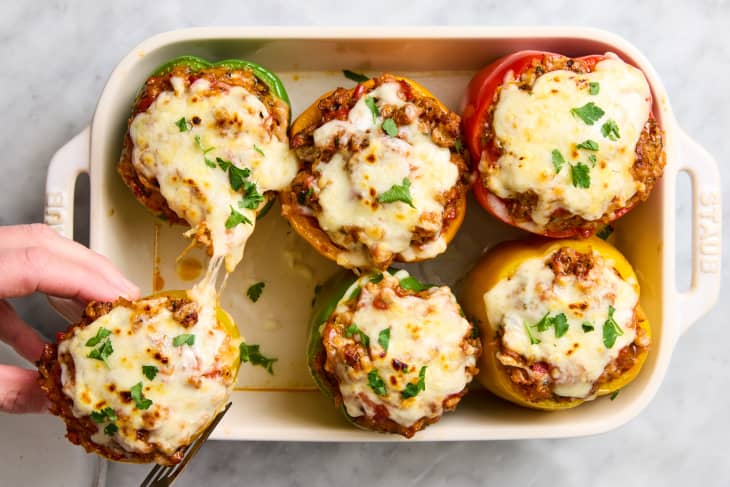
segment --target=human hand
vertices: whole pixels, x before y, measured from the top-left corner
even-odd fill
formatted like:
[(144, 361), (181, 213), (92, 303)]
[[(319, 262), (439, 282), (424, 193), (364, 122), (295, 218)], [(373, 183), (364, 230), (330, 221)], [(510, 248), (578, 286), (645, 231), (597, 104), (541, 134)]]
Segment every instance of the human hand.
[[(50, 295), (70, 298), (83, 302), (93, 300), (112, 301), (121, 296), (131, 299), (139, 297), (139, 288), (124, 278), (108, 259), (71, 240), (62, 237), (45, 224), (0, 227), (0, 340), (10, 345), (20, 355), (33, 363), (40, 357), (44, 344), (39, 334), (19, 317), (5, 299), (40, 292)], [(38, 371), (0, 364), (0, 411), (16, 413), (41, 412), (47, 410), (47, 400), (38, 383)]]

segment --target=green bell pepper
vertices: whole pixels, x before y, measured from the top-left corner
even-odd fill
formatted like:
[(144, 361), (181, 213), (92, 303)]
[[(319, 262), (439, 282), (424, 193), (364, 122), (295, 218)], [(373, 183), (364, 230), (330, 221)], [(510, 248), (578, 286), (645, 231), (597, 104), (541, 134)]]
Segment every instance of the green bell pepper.
[(275, 96), (290, 105), (289, 97), (281, 80), (275, 74), (259, 65), (249, 61), (234, 59), (228, 59), (212, 63), (195, 56), (180, 56), (165, 63), (153, 71), (150, 77), (161, 76), (167, 74), (174, 68), (181, 65), (185, 65), (194, 71), (198, 71), (212, 67), (225, 67), (230, 69), (251, 71), (257, 78), (267, 85)]

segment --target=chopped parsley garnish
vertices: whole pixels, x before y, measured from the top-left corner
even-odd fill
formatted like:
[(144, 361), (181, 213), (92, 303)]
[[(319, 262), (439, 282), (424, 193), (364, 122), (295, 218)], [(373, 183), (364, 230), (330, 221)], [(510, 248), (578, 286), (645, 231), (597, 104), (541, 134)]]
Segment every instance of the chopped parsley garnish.
[(317, 295), (318, 295), (322, 288), (322, 286), (318, 284), (314, 286), (314, 294), (311, 302), (311, 306), (314, 307)]
[(435, 286), (431, 284), (426, 284), (421, 282), (413, 276), (409, 276), (404, 278), (399, 281), (399, 284), (402, 289), (407, 291), (420, 292)]
[(583, 188), (590, 188), (590, 168), (586, 165), (580, 162), (576, 164), (571, 166), (571, 173), (572, 183), (574, 187)]
[(617, 390), (610, 395), (610, 400), (612, 401), (616, 399), (620, 392), (620, 388), (619, 390)]
[(189, 127), (188, 122), (185, 117), (181, 117), (180, 119), (175, 122), (175, 123), (179, 130), (179, 132), (185, 132), (189, 130)]
[(207, 153), (215, 149), (214, 147), (204, 148), (202, 144), (201, 139), (199, 135), (195, 135), (194, 139), (197, 146), (203, 153), (204, 161), (207, 166), (212, 168), (216, 168), (216, 163), (206, 157)]
[(529, 326), (527, 323), (524, 323), (524, 327), (530, 341), (531, 345), (541, 344), (541, 340), (538, 339), (533, 336)]
[(364, 332), (354, 323), (345, 328), (345, 336), (349, 338), (354, 337), (352, 336), (357, 335), (361, 344), (365, 347), (368, 348), (370, 344), (370, 340), (368, 335)]
[(594, 330), (594, 325), (588, 322), (585, 322), (581, 324), (583, 331), (586, 333), (590, 332)]
[(364, 82), (369, 80), (369, 78), (363, 74), (359, 73), (346, 69), (345, 68), (342, 72), (345, 77), (351, 80), (359, 83)]
[(390, 327), (380, 331), (378, 335), (378, 343), (384, 350), (386, 352), (388, 351), (391, 332), (391, 328)]
[(179, 347), (183, 345), (187, 345), (190, 346), (194, 345), (195, 339), (195, 334), (182, 334), (173, 338), (173, 347)]
[(607, 320), (603, 323), (603, 342), (605, 347), (609, 349), (613, 347), (618, 336), (623, 335), (623, 331), (613, 317), (615, 310), (613, 306), (609, 305), (608, 312), (608, 316)]
[(610, 140), (615, 141), (620, 138), (619, 129), (617, 123), (613, 120), (609, 120), (602, 124), (601, 131), (602, 135)]
[(251, 225), (252, 223), (246, 216), (235, 210), (231, 205), (231, 213), (227, 219), (225, 223), (225, 228), (229, 229), (233, 228), (239, 224), (243, 223)]
[(378, 272), (373, 274), (372, 274), (369, 279), (370, 282), (375, 284), (380, 283), (383, 279), (384, 277), (382, 272)]
[(555, 169), (556, 174), (557, 172), (558, 174), (565, 163), (565, 159), (561, 153), (558, 149), (553, 149), (552, 152), (552, 163)]
[(394, 120), (390, 118), (383, 120), (382, 127), (383, 131), (389, 136), (394, 137), (398, 135), (398, 128)]
[(590, 139), (588, 139), (583, 142), (576, 145), (578, 146), (575, 146), (579, 149), (583, 149), (593, 151), (598, 151), (599, 148), (598, 143)]
[(589, 163), (590, 161), (591, 167), (595, 167), (595, 166), (597, 159), (595, 154), (590, 154), (589, 153), (588, 158)]
[(600, 91), (600, 84), (597, 82), (589, 82), (589, 94), (592, 95), (598, 95)]
[(143, 365), (142, 368), (143, 375), (144, 375), (151, 381), (152, 379), (153, 381), (156, 376), (159, 370), (156, 366), (150, 365)]
[(244, 191), (243, 198), (238, 204), (239, 207), (253, 210), (257, 209), (261, 203), (266, 199), (262, 194), (258, 192), (257, 186), (255, 183), (248, 181), (243, 182)]
[(420, 392), (425, 391), (425, 377), (427, 366), (422, 366), (419, 372), (419, 378), (417, 383), (408, 383), (405, 388), (401, 393), (403, 398), (407, 399), (415, 396), (419, 394)]
[(378, 196), (377, 200), (381, 203), (391, 203), (399, 201), (407, 204), (412, 208), (416, 209), (412, 202), (412, 198), (410, 191), (411, 181), (407, 178), (403, 178), (401, 185), (394, 184), (386, 191)]
[(104, 339), (111, 335), (111, 330), (107, 329), (101, 326), (97, 331), (96, 335), (88, 340), (85, 345), (88, 347), (93, 347), (100, 343)]
[(377, 119), (377, 118), (380, 114), (379, 110), (373, 97), (367, 97), (364, 102), (370, 110), (372, 114), (373, 118), (373, 123), (375, 123)]
[(377, 369), (372, 369), (368, 374), (368, 383), (371, 388), (377, 395), (382, 396), (386, 396), (386, 389), (385, 384), (383, 380), (379, 375)]
[(265, 157), (265, 154), (263, 150), (255, 144), (254, 143), (253, 148), (257, 153), (263, 157)]
[(472, 331), (470, 336), (474, 339), (479, 338), (480, 334), (480, 332), (478, 326), (472, 324)]
[(604, 240), (607, 240), (614, 231), (614, 230), (613, 226), (609, 225), (605, 225), (601, 230), (596, 233), (596, 236)]
[[(556, 338), (562, 337), (567, 331), (569, 327), (566, 316), (562, 313), (550, 317), (548, 311), (534, 326), (538, 332), (545, 332), (550, 328), (554, 328)], [(533, 345), (534, 344), (532, 336), (529, 337)], [(537, 343), (540, 343), (539, 339)]]
[(589, 102), (582, 106), (570, 109), (570, 113), (574, 116), (580, 118), (585, 124), (589, 125), (593, 125), (597, 121), (605, 114), (604, 110), (599, 107), (592, 102)]
[(137, 408), (143, 410), (147, 410), (153, 403), (153, 401), (149, 399), (144, 397), (142, 390), (143, 386), (142, 382), (138, 382), (138, 383), (131, 387), (130, 390), (131, 397), (135, 404)]
[(113, 423), (109, 423), (104, 429), (104, 433), (109, 436), (113, 436), (118, 430), (118, 429), (117, 425)]
[(457, 153), (461, 153), (463, 149), (463, 147), (461, 139), (458, 136), (455, 140), (454, 144), (454, 148)]
[(253, 302), (257, 302), (261, 295), (265, 286), (265, 282), (261, 281), (256, 283), (252, 285), (248, 288), (246, 293), (249, 299)]
[(106, 407), (98, 411), (92, 411), (90, 417), (94, 422), (98, 423), (102, 423), (106, 421), (116, 421), (117, 417), (114, 409), (110, 407)]
[(255, 344), (251, 345), (242, 342), (239, 347), (240, 357), (241, 364), (249, 362), (255, 366), (260, 366), (266, 369), (269, 373), (273, 375), (273, 364), (279, 359), (265, 356), (260, 352), (260, 346)]
[(98, 330), (96, 335), (88, 340), (85, 345), (89, 347), (99, 346), (91, 351), (86, 357), (90, 358), (102, 361), (108, 366), (107, 358), (114, 352), (110, 337), (111, 333), (111, 330), (101, 327)]

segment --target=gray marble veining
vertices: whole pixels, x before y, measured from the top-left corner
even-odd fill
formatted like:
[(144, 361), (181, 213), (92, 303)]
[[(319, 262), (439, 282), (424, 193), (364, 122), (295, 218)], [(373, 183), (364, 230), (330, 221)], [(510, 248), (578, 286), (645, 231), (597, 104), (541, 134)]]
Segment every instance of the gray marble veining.
[[(679, 124), (719, 160), (723, 176), (725, 256), (728, 252), (730, 173), (725, 162), (730, 160), (728, 111), (730, 107), (730, 44), (726, 39), (730, 20), (730, 1), (718, 0), (577, 2), (561, 1), (498, 2), (490, 0), (409, 3), (377, 0), (355, 6), (321, 0), (305, 2), (181, 2), (172, 0), (112, 2), (84, 1), (4, 1), (0, 21), (0, 96), (2, 164), (0, 225), (41, 220), (46, 169), (52, 153), (90, 122), (103, 83), (119, 59), (143, 39), (161, 31), (199, 25), (540, 25), (591, 25), (621, 34), (645, 53), (662, 78)], [(730, 480), (727, 444), (730, 428), (727, 406), (730, 401), (730, 365), (726, 319), (730, 311), (730, 302), (722, 298), (715, 309), (680, 338), (664, 383), (655, 399), (639, 417), (619, 430), (595, 437), (561, 440), (426, 444), (322, 444), (213, 442), (205, 446), (178, 485), (329, 485), (337, 483), (381, 485), (556, 485), (570, 486), (657, 485), (727, 485)], [(49, 335), (63, 325), (39, 297), (16, 302), (24, 317)], [(111, 465), (108, 477), (108, 486), (137, 485), (148, 467)], [(687, 275), (690, 259), (689, 228), (680, 224), (677, 233), (678, 245), (677, 264), (681, 275)], [(680, 222), (688, 222), (690, 210), (688, 184), (682, 184), (677, 213)], [(83, 187), (78, 196), (82, 212), (88, 211), (88, 189)], [(33, 471), (27, 471), (27, 485), (33, 485)], [(86, 223), (78, 224), (78, 234), (85, 234)]]

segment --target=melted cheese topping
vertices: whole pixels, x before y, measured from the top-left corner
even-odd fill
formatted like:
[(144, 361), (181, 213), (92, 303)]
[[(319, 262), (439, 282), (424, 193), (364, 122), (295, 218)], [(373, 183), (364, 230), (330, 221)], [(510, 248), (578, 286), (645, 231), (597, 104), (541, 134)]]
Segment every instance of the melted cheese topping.
[[(459, 176), (457, 167), (450, 162), (450, 150), (436, 145), (428, 134), (422, 134), (417, 116), (410, 125), (398, 127), (398, 137), (387, 136), (381, 129), (383, 116), (375, 117), (365, 102), (366, 98), (373, 98), (379, 108), (386, 104), (400, 107), (407, 104), (399, 95), (401, 84), (389, 81), (361, 97), (349, 113), (347, 120), (331, 120), (314, 131), (314, 146), (325, 147), (335, 141), (338, 147), (347, 147), (349, 140), (368, 140), (367, 148), (351, 154), (339, 149), (328, 162), (318, 162), (313, 165), (313, 173), (319, 177), (315, 190), (322, 210), (316, 214), (320, 227), (340, 246), (350, 251), (339, 254), (338, 263), (349, 268), (369, 264), (368, 252), (376, 255), (400, 254), (407, 262), (419, 258), (431, 258), (446, 250), (446, 242), (441, 234), (443, 207), (440, 196), (455, 185)], [(413, 208), (404, 202), (378, 203), (377, 197), (396, 185), (402, 185), (404, 178), (409, 179)], [(438, 236), (421, 247), (410, 247), (417, 226), (434, 233)], [(354, 242), (347, 229), (357, 227), (359, 241)]]
[[(129, 129), (133, 144), (132, 162), (136, 170), (149, 179), (158, 181), (161, 193), (172, 210), (191, 225), (190, 235), (200, 236), (208, 232), (214, 256), (225, 256), (226, 270), (231, 272), (242, 258), (245, 243), (253, 231), (256, 218), (255, 210), (238, 207), (243, 194), (232, 189), (227, 171), (206, 165), (205, 157), (215, 165), (216, 157), (231, 162), (237, 167), (250, 169), (251, 173), (249, 180), (255, 183), (260, 194), (270, 190), (280, 190), (287, 186), (296, 174), (298, 166), (286, 140), (280, 141), (271, 133), (272, 115), (258, 98), (240, 86), (231, 86), (223, 92), (212, 92), (210, 82), (201, 78), (186, 87), (183, 79), (174, 77), (170, 80), (175, 90), (161, 93), (145, 112), (139, 113), (132, 122)], [(241, 223), (228, 230), (225, 225), (232, 208), (244, 215), (251, 223)], [(189, 130), (181, 132), (177, 123), (183, 116), (187, 121), (200, 120), (198, 124), (188, 123)]]
[[(495, 167), (491, 167), (483, 156), (479, 170), (486, 175), (488, 189), (501, 198), (511, 198), (531, 190), (539, 197), (531, 217), (536, 224), (545, 225), (554, 211), (564, 209), (587, 220), (599, 220), (609, 209), (623, 207), (636, 192), (643, 189), (630, 173), (635, 160), (635, 148), (650, 112), (650, 87), (641, 71), (617, 59), (608, 59), (598, 63), (592, 73), (580, 74), (565, 70), (552, 71), (538, 77), (531, 91), (522, 90), (514, 80), (503, 85), (494, 113), (494, 133), (503, 151)], [(581, 107), (591, 101), (606, 113), (591, 126), (571, 113), (571, 109)], [(586, 189), (572, 185), (571, 166), (580, 162), (590, 167), (590, 187)], [(609, 120), (615, 121), (621, 137), (614, 141), (602, 134), (602, 125)], [(566, 162), (557, 174), (552, 161), (552, 151), (558, 149)], [(593, 152), (575, 147), (588, 139), (598, 143), (599, 151)], [(590, 95), (588, 83), (599, 83), (599, 94)], [(596, 156), (595, 166), (587, 159), (591, 153)]]
[[(359, 279), (347, 292), (336, 308), (335, 314), (348, 312), (347, 299), (358, 285), (362, 289), (352, 321), (369, 338), (370, 354), (361, 358), (362, 368), (355, 369), (343, 362), (337, 363), (335, 372), (347, 413), (353, 417), (376, 415), (375, 406), (385, 406), (391, 420), (408, 428), (420, 418), (439, 417), (443, 412), (443, 401), (452, 395), (460, 393), (473, 378), (468, 369), (475, 367), (477, 350), (465, 343), (465, 338), (471, 331), (471, 325), (463, 316), (454, 296), (448, 286), (430, 288), (427, 297), (398, 296), (394, 290), (400, 280), (409, 276), (405, 270), (392, 275), (385, 271), (383, 281), (376, 285), (369, 283), (369, 275)], [(425, 366), (425, 389), (412, 398), (404, 399), (402, 393), (408, 383), (417, 383), (420, 370)], [(369, 384), (368, 374), (375, 369), (385, 383), (386, 396), (377, 395)], [(387, 352), (379, 342), (379, 333), (390, 327), (390, 337)], [(337, 349), (353, 342), (355, 338), (337, 335)], [(387, 309), (381, 309), (373, 304), (378, 297), (388, 303)], [(393, 366), (399, 362), (408, 366), (405, 373)]]
[[(622, 349), (633, 342), (637, 332), (632, 326), (635, 308), (638, 302), (637, 285), (634, 279), (624, 281), (615, 270), (612, 262), (593, 252), (594, 266), (586, 278), (582, 280), (573, 275), (557, 277), (542, 258), (528, 259), (519, 266), (512, 277), (502, 280), (483, 296), (490, 324), (503, 328), (502, 345), (527, 359), (527, 363), (546, 362), (559, 369), (559, 376), (555, 378), (553, 392), (559, 396), (585, 398), (590, 395), (594, 383), (601, 375), (605, 367), (616, 358)], [(564, 313), (570, 327), (562, 337), (557, 338), (553, 326), (540, 333), (535, 326), (548, 313), (552, 315)], [(613, 318), (623, 331), (610, 349), (603, 344), (603, 327), (608, 317), (609, 305), (615, 308)], [(507, 356), (498, 356), (505, 365), (520, 366)], [(592, 324), (595, 330), (587, 332), (581, 327), (585, 323)], [(541, 343), (532, 344), (527, 330), (528, 325), (531, 335)]]
[[(187, 445), (206, 427), (227, 402), (235, 377), (235, 365), (238, 360), (240, 339), (234, 338), (216, 318), (215, 291), (212, 286), (197, 286), (189, 294), (198, 306), (198, 321), (190, 327), (183, 327), (165, 306), (167, 298), (151, 298), (139, 300), (129, 306), (118, 306), (86, 327), (74, 329), (74, 335), (59, 344), (59, 355), (70, 354), (73, 359), (73, 370), (61, 360), (63, 392), (73, 400), (74, 416), (83, 417), (107, 407), (114, 408), (118, 431), (110, 436), (103, 432), (105, 424), (101, 424), (91, 440), (100, 445), (117, 445), (129, 452), (148, 453), (157, 449), (172, 455), (179, 447)], [(88, 357), (89, 353), (98, 346), (87, 346), (87, 341), (95, 336), (102, 327), (112, 332), (109, 337), (113, 350), (106, 362)], [(143, 397), (153, 401), (148, 409), (139, 409), (129, 397), (130, 388), (141, 382)], [(173, 345), (174, 338), (183, 334), (194, 334), (194, 345)], [(153, 365), (159, 369), (152, 381), (143, 374), (142, 365)], [(146, 440), (136, 437), (140, 429), (149, 432)]]

